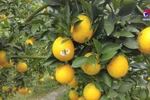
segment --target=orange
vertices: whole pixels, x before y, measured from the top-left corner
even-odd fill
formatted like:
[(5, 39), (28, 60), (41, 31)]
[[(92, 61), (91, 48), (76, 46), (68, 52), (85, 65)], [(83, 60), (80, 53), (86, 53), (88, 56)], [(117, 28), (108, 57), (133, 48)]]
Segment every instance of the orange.
[(5, 92), (9, 91), (9, 90), (8, 86), (2, 86), (2, 91), (7, 91)]
[(56, 79), (59, 83), (64, 84), (69, 84), (67, 83), (71, 82), (74, 77), (74, 71), (72, 67), (68, 64), (64, 65), (61, 65), (57, 68), (55, 73)]
[(33, 37), (29, 39), (28, 38), (25, 42), (25, 45), (29, 45), (27, 44), (33, 45), (35, 43), (35, 39)]
[(76, 88), (78, 85), (78, 81), (76, 77), (74, 76), (73, 80), (67, 84), (69, 85), (67, 86), (73, 87), (71, 88)]
[(126, 75), (128, 71), (128, 62), (125, 56), (120, 55), (116, 57), (115, 57), (111, 60), (107, 66), (107, 70), (110, 75), (114, 78), (120, 78)]
[(8, 18), (7, 17), (5, 14), (1, 14), (3, 15), (0, 15), (0, 19), (4, 20)]
[[(99, 73), (100, 69), (101, 69), (101, 65), (97, 62), (99, 62), (98, 56), (97, 57), (96, 55), (95, 64), (88, 63), (88, 62), (82, 65), (82, 69), (84, 72), (85, 73), (89, 75), (97, 75), (95, 74)], [(92, 52), (88, 52), (90, 53), (85, 54), (85, 57), (88, 57), (94, 54)]]
[(139, 35), (138, 34), (137, 40), (139, 44), (140, 48), (139, 49), (142, 53), (149, 54), (150, 54), (150, 27), (146, 27), (148, 28), (143, 29)]
[(24, 62), (19, 62), (17, 66), (17, 71), (23, 73), (21, 72), (25, 72), (27, 69), (27, 64)]
[(1, 100), (3, 100), (1, 96), (0, 99)]
[(0, 65), (3, 67), (12, 67), (13, 65), (13, 63), (11, 59), (10, 60), (9, 64), (6, 60), (6, 54), (8, 54), (4, 51), (0, 51)]
[(31, 2), (33, 0), (26, 0), (26, 2)]
[(85, 99), (88, 100), (99, 100), (101, 96), (101, 91), (97, 88), (96, 87), (93, 83), (91, 83), (87, 84), (84, 88), (83, 93)]
[(69, 93), (69, 96), (70, 100), (78, 100), (79, 95), (77, 91), (73, 90), (72, 89)]
[(16, 91), (17, 89), (18, 88), (14, 87), (12, 88), (12, 92)]
[(54, 77), (52, 76), (49, 77), (50, 80), (54, 80)]
[(55, 57), (61, 61), (68, 61), (72, 59), (74, 55), (74, 46), (71, 40), (67, 38), (58, 37), (54, 42), (52, 47), (52, 51)]
[(28, 88), (19, 88), (18, 91), (19, 94), (27, 94), (28, 90)]
[(76, 100), (85, 100), (85, 98), (84, 97), (80, 97)]
[(73, 22), (72, 26), (71, 24), (71, 30), (72, 36), (75, 41), (79, 43), (84, 43), (91, 39), (93, 32), (93, 30), (91, 26), (92, 26), (92, 24), (90, 20), (87, 16), (81, 14), (79, 15), (78, 16), (78, 17), (81, 21), (78, 26), (75, 27)]
[(27, 94), (31, 94), (33, 92), (30, 90), (28, 90)]
[(40, 82), (44, 82), (44, 78), (40, 78), (39, 82), (40, 80)]

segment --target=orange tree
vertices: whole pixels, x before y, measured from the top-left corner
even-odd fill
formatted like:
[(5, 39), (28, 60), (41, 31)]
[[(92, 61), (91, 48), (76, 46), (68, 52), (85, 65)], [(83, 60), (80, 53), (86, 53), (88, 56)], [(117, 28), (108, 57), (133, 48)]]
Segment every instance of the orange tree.
[[(68, 95), (73, 100), (80, 98), (88, 100), (148, 100), (150, 99), (147, 85), (149, 81), (150, 63), (150, 56), (149, 58), (150, 50), (150, 22), (141, 20), (143, 19), (143, 9), (149, 9), (149, 0), (101, 0), (60, 0), (54, 1), (56, 0), (30, 1), (9, 0), (5, 1), (0, 4), (5, 6), (1, 9), (2, 14), (1, 16), (0, 31), (1, 29), (0, 48), (1, 52), (5, 52), (0, 56), (2, 60), (0, 62), (1, 67), (0, 74), (1, 77), (0, 82), (0, 94), (2, 98), (6, 98), (11, 91), (11, 88), (16, 87), (20, 90), (32, 87), (33, 85), (31, 81), (36, 78), (36, 74), (39, 73), (44, 74), (47, 70), (50, 74), (55, 73), (56, 80), (62, 84), (68, 84), (72, 89)], [(20, 63), (21, 62), (25, 63), (25, 67), (21, 68), (21, 72), (17, 70)], [(56, 73), (51, 71), (56, 68)], [(39, 78), (43, 78), (42, 74)], [(24, 90), (22, 94), (26, 94)]]

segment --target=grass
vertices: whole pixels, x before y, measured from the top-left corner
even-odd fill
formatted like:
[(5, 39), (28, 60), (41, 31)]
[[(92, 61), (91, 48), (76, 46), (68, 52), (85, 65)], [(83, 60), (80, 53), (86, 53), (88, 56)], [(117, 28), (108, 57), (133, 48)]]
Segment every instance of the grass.
[(22, 95), (17, 93), (12, 96), (11, 96), (6, 100), (36, 100), (42, 97), (43, 97), (51, 91), (61, 86), (54, 80), (49, 80), (49, 76), (47, 73), (44, 78), (46, 80), (41, 84), (40, 84), (37, 82), (36, 81), (34, 87), (28, 88), (33, 92), (30, 94)]

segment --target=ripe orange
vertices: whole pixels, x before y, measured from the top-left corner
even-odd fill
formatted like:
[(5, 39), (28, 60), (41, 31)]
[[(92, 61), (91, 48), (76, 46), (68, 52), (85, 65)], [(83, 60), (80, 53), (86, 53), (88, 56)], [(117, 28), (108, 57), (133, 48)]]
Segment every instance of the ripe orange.
[(143, 53), (148, 54), (150, 54), (150, 27), (146, 27), (148, 28), (143, 29), (139, 35), (138, 34), (137, 40), (140, 46), (139, 50)]
[(87, 16), (80, 14), (79, 16), (78, 14), (78, 18), (82, 21), (81, 22), (77, 27), (74, 27), (74, 22), (71, 26), (71, 30), (72, 36), (75, 41), (79, 43), (84, 43), (88, 41), (86, 39), (90, 40), (92, 36), (93, 32), (93, 30), (91, 26), (92, 26), (92, 24), (90, 20)]
[(114, 78), (120, 78), (126, 75), (128, 71), (128, 62), (125, 56), (120, 55), (116, 57), (111, 60), (107, 66), (107, 70), (110, 75)]
[(18, 89), (15, 87), (14, 87), (12, 88), (12, 92), (14, 92)]
[(44, 82), (44, 78), (40, 78), (39, 82), (40, 80), (40, 82)]
[(80, 97), (76, 100), (85, 100), (85, 98), (84, 97)]
[(50, 80), (54, 80), (54, 77), (52, 76), (49, 77)]
[(11, 59), (10, 60), (9, 64), (6, 60), (6, 54), (8, 54), (4, 51), (0, 51), (0, 65), (3, 67), (12, 67), (13, 65), (13, 63)]
[(70, 100), (78, 100), (79, 95), (77, 91), (73, 90), (72, 89), (69, 93), (69, 96)]
[(27, 94), (28, 90), (28, 88), (19, 88), (18, 91), (19, 94)]
[(28, 66), (27, 65), (25, 62), (19, 62), (17, 66), (17, 71), (23, 73), (21, 72), (25, 72), (26, 71)]
[[(101, 68), (101, 65), (97, 62), (99, 62), (97, 55), (96, 58), (95, 64), (86, 63), (82, 65), (82, 69), (86, 74), (91, 75), (96, 75), (98, 72), (99, 74), (99, 72)], [(90, 53), (85, 54), (85, 57), (88, 57), (94, 54), (92, 52), (88, 52)]]
[(0, 19), (4, 20), (8, 18), (7, 17), (5, 14), (1, 14), (3, 15), (0, 15)]
[(26, 2), (31, 2), (33, 0), (26, 0)]
[(64, 65), (62, 65), (57, 68), (55, 73), (56, 79), (59, 83), (63, 84), (67, 84), (72, 81), (72, 80), (74, 77), (74, 71), (72, 67), (68, 64)]
[(30, 90), (28, 90), (27, 94), (31, 94), (33, 92)]
[(78, 81), (76, 77), (74, 76), (73, 80), (67, 84), (69, 85), (67, 86), (73, 87), (71, 88), (76, 88), (78, 85)]
[(96, 87), (93, 83), (91, 83), (87, 84), (84, 88), (83, 93), (85, 99), (88, 100), (99, 100), (101, 96), (101, 91), (98, 89)]
[(2, 86), (2, 91), (6, 91), (5, 92), (9, 91), (9, 90), (8, 86)]
[(54, 42), (52, 47), (52, 51), (55, 57), (61, 61), (68, 61), (72, 59), (74, 55), (74, 46), (71, 40), (69, 39), (68, 41), (68, 38), (66, 38), (58, 37)]
[(25, 42), (25, 45), (29, 45), (27, 44), (33, 45), (35, 43), (35, 39), (33, 37), (29, 39), (28, 38)]

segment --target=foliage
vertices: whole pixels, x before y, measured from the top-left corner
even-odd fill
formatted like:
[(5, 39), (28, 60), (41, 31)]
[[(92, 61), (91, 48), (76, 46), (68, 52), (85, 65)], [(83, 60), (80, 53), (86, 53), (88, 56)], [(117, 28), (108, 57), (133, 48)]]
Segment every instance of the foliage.
[[(44, 73), (48, 72), (52, 75), (54, 75), (54, 69), (64, 62), (61, 62), (55, 58), (52, 52), (51, 48), (54, 41), (58, 36), (66, 37), (70, 37), (72, 39), (70, 31), (71, 24), (75, 21), (77, 21), (76, 26), (80, 23), (79, 19), (77, 18), (78, 14), (84, 14), (89, 17), (92, 22), (92, 27), (94, 31), (92, 38), (88, 42), (81, 44), (74, 41), (73, 42), (75, 46), (75, 55), (72, 60), (67, 62), (74, 68), (76, 76), (78, 77), (79, 83), (79, 88), (76, 88), (82, 96), (83, 87), (90, 82), (94, 82), (95, 85), (102, 91), (102, 95), (101, 100), (150, 100), (149, 92), (147, 86), (147, 84), (150, 82), (147, 80), (150, 75), (150, 56), (142, 53), (138, 50), (139, 46), (138, 42), (136, 40), (137, 36), (143, 28), (150, 26), (150, 22), (146, 22), (142, 21), (143, 15), (142, 9), (149, 8), (149, 0), (92, 0), (35, 0), (28, 2), (24, 0), (0, 0), (0, 14), (5, 14), (7, 18), (4, 20), (0, 19), (0, 49), (7, 52), (6, 60), (12, 59), (14, 63), (14, 66), (10, 68), (4, 68), (0, 67), (0, 95), (3, 98), (7, 98), (10, 92), (12, 87), (31, 87), (34, 85), (32, 80), (36, 80), (43, 77)], [(106, 70), (107, 65), (111, 59), (119, 54), (123, 54), (128, 58), (129, 66), (129, 70), (126, 76), (119, 79), (115, 79), (110, 76)], [(81, 69), (82, 65), (87, 62), (92, 62), (95, 57), (84, 58), (84, 54), (90, 51), (96, 52), (100, 59), (100, 63), (102, 67), (101, 71), (97, 75), (91, 76), (85, 74)], [(28, 65), (28, 69), (25, 73), (21, 73), (17, 72), (16, 67), (19, 61), (25, 61)], [(31, 45), (25, 45), (26, 40), (33, 37), (35, 40), (35, 44)], [(1, 87), (5, 85), (9, 87), (9, 92), (5, 92), (1, 90)], [(41, 74), (38, 79), (37, 79), (37, 74)]]

